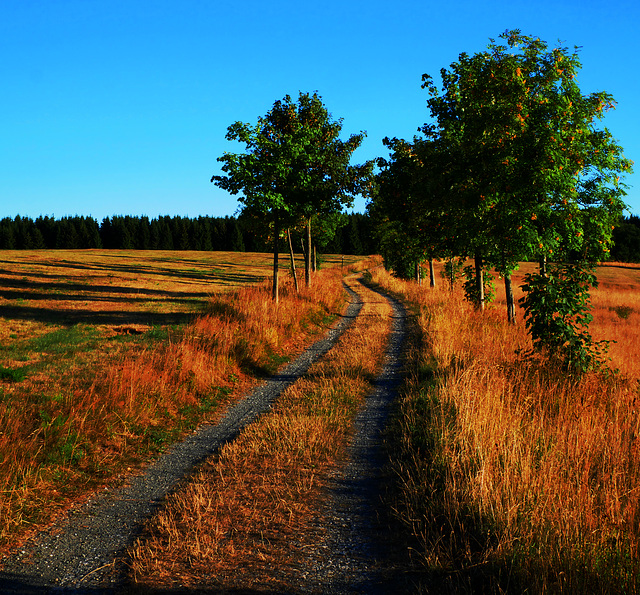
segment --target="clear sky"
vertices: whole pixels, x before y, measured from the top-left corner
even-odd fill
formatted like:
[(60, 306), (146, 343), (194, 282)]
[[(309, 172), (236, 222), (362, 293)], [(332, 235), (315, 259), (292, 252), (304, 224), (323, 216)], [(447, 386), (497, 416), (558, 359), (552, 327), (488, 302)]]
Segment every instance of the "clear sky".
[[(578, 80), (584, 93), (606, 90), (618, 101), (618, 107), (603, 120), (630, 159), (640, 160), (640, 44), (640, 3), (636, 0), (438, 0), (375, 0), (306, 2), (299, 0), (0, 0), (0, 216), (89, 215), (99, 220), (110, 215), (178, 215), (190, 217), (234, 215), (238, 205), (235, 199), (209, 182), (212, 175), (220, 172), (217, 156), (241, 148), (225, 140), (226, 128), (236, 120), (253, 123), (284, 95), (317, 91), (334, 118), (343, 118), (344, 135), (366, 130), (367, 138), (354, 157), (357, 162), (388, 154), (381, 142), (386, 135), (411, 139), (429, 118), (421, 76), (429, 72), (438, 82), (440, 69), (455, 61), (460, 53), (480, 51), (507, 29), (517, 29), (555, 45), (559, 39), (567, 47), (581, 46), (582, 70)], [(626, 181), (631, 187), (626, 200), (633, 214), (640, 214), (640, 161)]]

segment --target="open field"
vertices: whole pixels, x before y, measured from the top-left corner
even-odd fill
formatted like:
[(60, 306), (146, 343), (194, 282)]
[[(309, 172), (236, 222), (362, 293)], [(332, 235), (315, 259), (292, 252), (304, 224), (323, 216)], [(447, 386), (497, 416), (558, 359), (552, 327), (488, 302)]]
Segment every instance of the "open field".
[[(276, 309), (270, 301), (268, 284), (260, 281), (270, 274), (270, 255), (241, 253), (92, 251), (5, 251), (0, 254), (0, 500), (0, 550), (31, 527), (37, 527), (77, 497), (146, 460), (201, 421), (215, 417), (221, 405), (244, 390), (259, 376), (273, 370), (324, 328), (344, 300), (341, 288), (318, 295), (313, 287), (296, 296), (289, 280), (282, 283), (283, 303)], [(342, 263), (342, 257), (326, 258), (324, 268)], [(344, 257), (345, 267), (358, 258)]]
[[(415, 313), (415, 338), (410, 373), (390, 436), (397, 483), (390, 506), (411, 535), (410, 550), (424, 572), (425, 584), (443, 593), (490, 592), (637, 593), (640, 585), (640, 418), (638, 414), (640, 266), (610, 264), (599, 269), (600, 287), (592, 292), (594, 322), (590, 329), (596, 340), (614, 340), (609, 353), (615, 374), (570, 375), (518, 355), (516, 349), (530, 346), (519, 309), (517, 325), (507, 325), (501, 280), (496, 280), (497, 300), (481, 315), (463, 301), (459, 284), (451, 294), (441, 278), (436, 289), (396, 280), (376, 269), (372, 279), (407, 300)], [(113, 300), (137, 282), (135, 269), (113, 284), (121, 291), (100, 295), (79, 282), (82, 272), (102, 270), (94, 261), (72, 275), (71, 290), (38, 301), (10, 286), (0, 306), (33, 308), (44, 315), (38, 321), (15, 313), (2, 319), (0, 402), (0, 550), (84, 493), (136, 468), (202, 420), (215, 420), (221, 407), (312, 339), (343, 307), (339, 269), (322, 271), (312, 289), (297, 295), (285, 281), (278, 308), (270, 302), (268, 283), (207, 293), (205, 280), (163, 272), (171, 286), (155, 288), (160, 294), (128, 291), (131, 302)], [(200, 492), (180, 493), (133, 555), (139, 576), (152, 574), (168, 532), (176, 537), (174, 521), (188, 530), (192, 502), (215, 489), (207, 481), (226, 482), (216, 461), (211, 477), (202, 477)], [(279, 537), (265, 537), (254, 535), (258, 543), (230, 542), (232, 556), (213, 543), (203, 553), (203, 564), (244, 563), (254, 552), (273, 562), (289, 554), (271, 549)], [(111, 301), (105, 312), (126, 311), (127, 321), (115, 316), (96, 325), (72, 318), (82, 290), (99, 305)], [(266, 444), (249, 431), (245, 441), (226, 449), (219, 461), (237, 470), (250, 446)], [(2, 278), (34, 289), (42, 279), (20, 270)], [(265, 417), (268, 441), (289, 437), (290, 425), (280, 425), (277, 433)], [(141, 314), (179, 316), (163, 323), (134, 318)], [(290, 516), (282, 522), (284, 536), (304, 523)], [(265, 492), (265, 507), (279, 497), (280, 483)], [(263, 486), (262, 465), (251, 465), (247, 472)], [(315, 464), (304, 451), (301, 455), (299, 471)], [(182, 267), (196, 269), (185, 253), (167, 253), (184, 259)], [(211, 519), (203, 517), (199, 523), (209, 537)], [(534, 265), (525, 264), (513, 280), (517, 288), (522, 274)], [(348, 366), (345, 388), (340, 391), (348, 396), (352, 371)], [(264, 256), (262, 277), (269, 275), (269, 255)], [(300, 493), (304, 508), (316, 495)], [(162, 310), (166, 300), (176, 299), (174, 310)], [(55, 304), (67, 304), (61, 319)], [(183, 302), (189, 294), (205, 294)], [(298, 408), (287, 400), (288, 412)]]
[[(190, 315), (203, 309), (212, 294), (263, 280), (271, 275), (272, 255), (265, 253), (177, 251), (67, 250), (39, 250), (35, 251), (0, 251), (0, 319), (19, 321), (70, 324), (141, 324), (149, 326), (183, 322)], [(323, 257), (325, 266), (331, 267), (342, 264), (342, 256), (328, 255)], [(280, 254), (280, 268), (288, 272), (289, 255)], [(346, 256), (343, 262), (347, 266), (361, 258)], [(298, 270), (303, 268), (302, 257), (296, 257)]]

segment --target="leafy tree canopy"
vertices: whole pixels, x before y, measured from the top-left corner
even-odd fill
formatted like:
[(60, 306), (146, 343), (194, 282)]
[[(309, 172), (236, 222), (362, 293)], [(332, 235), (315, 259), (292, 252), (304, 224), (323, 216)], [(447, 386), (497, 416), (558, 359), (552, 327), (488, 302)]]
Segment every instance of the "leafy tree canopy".
[(461, 54), (457, 62), (442, 71), (442, 90), (438, 89), (429, 75), (423, 75), (423, 85), (430, 93), (428, 105), (436, 123), (422, 127), (425, 135), (441, 145), (441, 151), (449, 154), (449, 164), (442, 172), (450, 175), (451, 201), (461, 213), (459, 220), (466, 231), (473, 250), (480, 249), (501, 272), (509, 272), (520, 260), (534, 256), (576, 253), (591, 260), (605, 257), (609, 248), (612, 227), (624, 209), (621, 175), (632, 167), (606, 128), (599, 129), (597, 125), (607, 111), (615, 106), (613, 98), (606, 91), (582, 95), (576, 76), (581, 66), (577, 51), (561, 47), (550, 49), (545, 42), (513, 30), (501, 34), (502, 44), (492, 40), (486, 51), (473, 55)]

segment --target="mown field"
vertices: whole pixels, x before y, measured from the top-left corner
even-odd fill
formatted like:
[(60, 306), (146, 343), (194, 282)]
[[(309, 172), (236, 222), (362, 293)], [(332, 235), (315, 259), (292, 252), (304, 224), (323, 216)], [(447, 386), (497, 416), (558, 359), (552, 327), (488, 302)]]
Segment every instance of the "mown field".
[[(22, 536), (46, 522), (76, 498), (127, 473), (205, 419), (214, 419), (223, 404), (246, 389), (256, 378), (270, 372), (315, 337), (338, 312), (344, 299), (341, 289), (318, 296), (313, 288), (294, 296), (288, 269), (288, 256), (282, 255), (284, 301), (277, 310), (270, 301), (268, 281), (272, 264), (269, 254), (228, 252), (86, 251), (53, 251), (4, 251), (0, 253), (0, 553)], [(326, 256), (322, 267), (338, 271), (354, 262), (358, 257)]]

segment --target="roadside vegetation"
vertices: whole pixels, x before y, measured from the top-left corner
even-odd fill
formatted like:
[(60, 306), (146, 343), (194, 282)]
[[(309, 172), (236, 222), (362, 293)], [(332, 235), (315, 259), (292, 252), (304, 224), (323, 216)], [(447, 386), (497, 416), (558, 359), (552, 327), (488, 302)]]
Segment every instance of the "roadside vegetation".
[(432, 289), (394, 278), (379, 268), (372, 273), (374, 282), (404, 298), (415, 312), (416, 340), (413, 353), (413, 368), (398, 406), (391, 451), (397, 479), (395, 499), (391, 504), (409, 533), (426, 588), (437, 584), (439, 592), (636, 593), (639, 581), (640, 455), (638, 448), (640, 421), (638, 414), (640, 363), (638, 359), (640, 269), (608, 267), (601, 271), (602, 285), (593, 292), (594, 320), (591, 330), (595, 340), (617, 338), (609, 351), (611, 372), (569, 372), (530, 354), (531, 342), (520, 315), (516, 324), (508, 323), (502, 308), (489, 307), (482, 315), (464, 300), (462, 287)]
[[(308, 566), (308, 550), (322, 542), (322, 527), (313, 524), (322, 509), (322, 489), (331, 470), (343, 461), (346, 447), (352, 432), (352, 422), (379, 371), (389, 331), (390, 305), (377, 297), (365, 301), (361, 314), (329, 353), (281, 396), (271, 412), (262, 416), (212, 458), (179, 490), (169, 496), (165, 505), (148, 523), (145, 533), (129, 551), (132, 577), (136, 584), (150, 589), (171, 586), (225, 589), (259, 589), (271, 592), (298, 592), (300, 578), (314, 569)], [(346, 280), (357, 293), (372, 293), (352, 278)]]
[(123, 253), (65, 252), (4, 253), (0, 298), (0, 549), (4, 552), (31, 529), (38, 529), (74, 500), (136, 468), (204, 420), (215, 420), (222, 406), (243, 393), (258, 378), (269, 373), (315, 338), (343, 308), (340, 266), (318, 273), (318, 284), (297, 294), (290, 279), (283, 284), (283, 300), (277, 308), (268, 298), (271, 285), (256, 281), (268, 273), (260, 268), (262, 255), (219, 253)]

